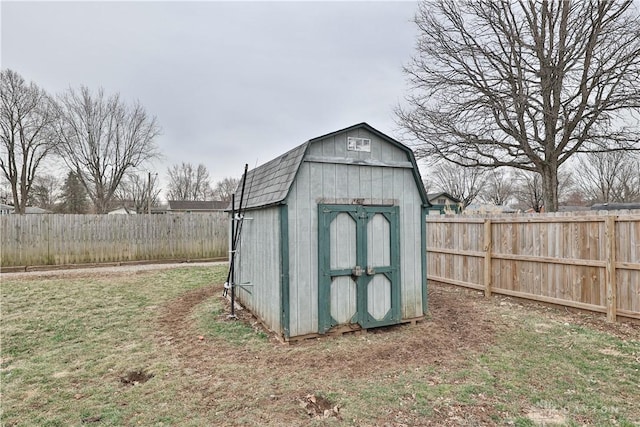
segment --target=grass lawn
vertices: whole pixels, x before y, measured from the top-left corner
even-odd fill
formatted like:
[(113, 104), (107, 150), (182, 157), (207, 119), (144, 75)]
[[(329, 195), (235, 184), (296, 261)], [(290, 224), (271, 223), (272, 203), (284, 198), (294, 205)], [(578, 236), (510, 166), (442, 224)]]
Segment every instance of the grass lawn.
[(227, 321), (225, 301), (220, 297), (226, 269), (212, 266), (135, 273), (18, 279), (3, 274), (1, 285), (1, 426), (147, 425), (186, 426), (221, 425), (510, 425), (640, 425), (640, 326), (636, 324), (607, 324), (603, 318), (501, 298), (486, 299), (477, 293), (439, 285), (429, 286), (430, 318), (414, 326), (405, 325), (370, 331), (364, 334), (309, 340), (293, 345), (284, 345), (271, 338), (244, 314), (244, 321)]

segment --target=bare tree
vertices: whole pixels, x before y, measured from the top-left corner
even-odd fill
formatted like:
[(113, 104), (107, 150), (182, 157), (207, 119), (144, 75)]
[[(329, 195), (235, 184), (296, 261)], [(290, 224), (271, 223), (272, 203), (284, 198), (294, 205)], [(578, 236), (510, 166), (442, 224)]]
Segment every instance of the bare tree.
[(147, 212), (148, 206), (157, 206), (159, 203), (159, 196), (161, 191), (158, 186), (158, 179), (157, 174), (146, 175), (143, 177), (134, 173), (128, 173), (122, 181), (116, 193), (116, 197), (123, 203), (130, 203), (135, 212), (139, 214)]
[(514, 194), (514, 177), (510, 170), (505, 168), (491, 169), (487, 174), (487, 180), (481, 195), (482, 199), (497, 206), (504, 206), (511, 200)]
[(182, 162), (180, 165), (173, 165), (169, 167), (167, 172), (169, 177), (168, 192), (167, 196), (169, 200), (180, 200), (201, 201), (213, 198), (213, 191), (211, 187), (209, 172), (204, 164), (199, 164), (196, 169), (191, 163)]
[(640, 199), (640, 157), (631, 153), (617, 151), (615, 152), (606, 152), (582, 154), (578, 157), (579, 174), (577, 174), (577, 185), (592, 203), (625, 202), (633, 202)]
[(426, 193), (428, 193), (432, 192), (433, 185), (433, 180), (428, 178), (425, 178), (423, 177), (422, 183)]
[[(532, 209), (536, 212), (546, 211), (545, 200), (543, 186), (543, 180), (540, 174), (534, 172), (530, 172), (522, 170), (517, 170), (515, 176), (515, 185), (514, 194), (521, 207), (528, 209)], [(560, 200), (570, 195), (573, 183), (571, 174), (565, 171), (560, 171), (558, 178), (558, 192)]]
[[(396, 109), (398, 121), (414, 144), (418, 157), (441, 158), (466, 166), (509, 167), (539, 173), (547, 211), (558, 209), (558, 170), (571, 156), (580, 151), (637, 149), (640, 144), (640, 127), (634, 113), (640, 111), (640, 19), (632, 0), (611, 1), (487, 0), (434, 0), (421, 3), (415, 18), (419, 33), (416, 55), (405, 68), (412, 91), (407, 97), (408, 107)], [(610, 141), (610, 145), (598, 148), (598, 141)]]
[(35, 206), (52, 211), (55, 209), (60, 197), (61, 187), (59, 178), (57, 176), (50, 174), (40, 174), (35, 179), (28, 198), (28, 205)]
[(7, 204), (13, 203), (11, 195), (11, 187), (9, 182), (3, 174), (0, 177), (0, 203)]
[(517, 179), (515, 195), (520, 206), (526, 209), (531, 209), (538, 213), (542, 211), (544, 203), (541, 174), (520, 170), (516, 172), (516, 181)]
[(444, 162), (436, 165), (431, 174), (433, 184), (438, 189), (451, 195), (460, 200), (465, 208), (471, 204), (478, 196), (482, 191), (486, 182), (486, 170), (479, 168), (466, 168), (453, 163)]
[(117, 94), (107, 97), (101, 88), (96, 94), (83, 86), (78, 90), (70, 89), (60, 97), (60, 122), (58, 128), (58, 136), (61, 142), (61, 150), (62, 158), (85, 188), (89, 197), (93, 203), (96, 213), (106, 213), (109, 206), (121, 181), (127, 172), (154, 158), (159, 156), (154, 140), (161, 133), (155, 117), (150, 117), (140, 103), (136, 102), (130, 106), (125, 104)]
[(53, 135), (54, 124), (56, 119), (56, 113), (53, 100), (41, 89), (34, 83), (27, 84), (21, 76), (14, 71), (7, 69), (0, 72), (0, 139), (1, 143), (0, 168), (10, 185), (16, 213), (23, 214), (37, 173), (44, 159), (52, 153), (57, 142)]
[(216, 200), (230, 202), (232, 195), (236, 190), (240, 181), (238, 178), (227, 177), (222, 180), (216, 183), (213, 193)]

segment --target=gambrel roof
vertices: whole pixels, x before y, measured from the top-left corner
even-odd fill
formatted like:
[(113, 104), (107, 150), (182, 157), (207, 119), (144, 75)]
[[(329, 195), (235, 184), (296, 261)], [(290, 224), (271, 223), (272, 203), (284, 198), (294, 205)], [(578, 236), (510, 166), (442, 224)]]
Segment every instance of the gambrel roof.
[[(424, 205), (430, 206), (424, 187), (421, 180), (415, 158), (411, 149), (363, 122), (334, 132), (311, 139), (276, 158), (254, 169), (248, 171), (245, 189), (245, 197), (242, 208), (250, 209), (280, 204), (285, 200), (302, 162), (309, 146), (315, 142), (335, 135), (359, 129), (363, 129), (375, 135), (381, 139), (405, 151), (413, 166), (415, 180)], [(236, 207), (237, 209), (242, 188), (242, 178), (236, 192)]]
[[(243, 208), (253, 208), (277, 204), (283, 201), (287, 196), (290, 187), (294, 180), (295, 176), (305, 154), (308, 142), (305, 143), (262, 165), (252, 170), (248, 171), (245, 187), (245, 201), (243, 201)], [(238, 204), (241, 191), (242, 179), (236, 192), (236, 199)]]

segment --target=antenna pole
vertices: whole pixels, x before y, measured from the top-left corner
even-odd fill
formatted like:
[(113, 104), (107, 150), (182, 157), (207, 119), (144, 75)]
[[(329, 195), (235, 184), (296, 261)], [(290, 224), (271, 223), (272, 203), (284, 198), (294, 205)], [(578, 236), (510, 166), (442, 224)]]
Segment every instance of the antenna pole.
[[(231, 212), (232, 216), (231, 229), (231, 251), (229, 271), (228, 274), (223, 295), (226, 296), (229, 288), (231, 291), (231, 313), (229, 317), (235, 318), (235, 260), (238, 247), (244, 214), (243, 215), (242, 208), (248, 170), (248, 164), (245, 164), (244, 173), (238, 211), (235, 210), (235, 192), (232, 196), (232, 207)], [(246, 209), (246, 201), (245, 203), (245, 211)]]
[(231, 248), (231, 260), (229, 272), (230, 279), (229, 283), (231, 290), (231, 317), (235, 317), (235, 308), (234, 304), (235, 300), (235, 276), (234, 272), (235, 262), (236, 242), (235, 235), (235, 231), (237, 228), (235, 222), (236, 222), (235, 213), (235, 193), (232, 196), (232, 212), (231, 233), (232, 237)]

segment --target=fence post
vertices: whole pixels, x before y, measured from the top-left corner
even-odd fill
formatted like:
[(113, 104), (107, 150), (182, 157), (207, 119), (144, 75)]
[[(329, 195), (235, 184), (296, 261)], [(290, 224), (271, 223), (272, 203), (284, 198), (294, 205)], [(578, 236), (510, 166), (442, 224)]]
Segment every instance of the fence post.
[(485, 296), (490, 297), (492, 292), (491, 287), (491, 259), (492, 245), (491, 224), (492, 224), (490, 219), (485, 219), (484, 224), (484, 278)]
[(611, 322), (616, 322), (617, 312), (617, 292), (615, 256), (615, 243), (616, 239), (615, 234), (615, 215), (607, 215), (605, 221), (606, 253), (606, 272), (605, 276), (606, 298), (607, 320)]

